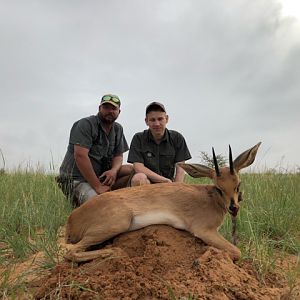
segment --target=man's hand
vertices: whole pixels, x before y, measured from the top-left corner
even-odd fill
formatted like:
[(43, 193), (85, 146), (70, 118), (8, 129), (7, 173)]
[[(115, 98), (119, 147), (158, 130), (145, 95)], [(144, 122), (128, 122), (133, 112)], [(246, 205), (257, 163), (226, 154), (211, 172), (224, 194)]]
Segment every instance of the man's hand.
[(133, 167), (136, 173), (144, 173), (147, 177), (152, 183), (172, 183), (172, 180), (166, 177), (162, 176), (158, 174), (146, 167), (145, 167), (143, 163), (141, 163), (135, 162), (137, 163), (133, 163)]
[(110, 190), (110, 186), (106, 185), (102, 185), (102, 184), (97, 188), (95, 190), (97, 194), (101, 194), (109, 191)]
[(172, 180), (168, 178), (165, 178), (167, 179), (163, 182), (166, 183), (172, 183)]
[(152, 182), (159, 183), (172, 183), (172, 180), (168, 178), (161, 176), (158, 177), (157, 175), (157, 179), (156, 177), (154, 181), (153, 179)]
[(117, 171), (110, 169), (110, 170), (103, 172), (99, 179), (102, 183), (102, 184), (110, 187), (111, 186), (115, 183), (117, 176)]

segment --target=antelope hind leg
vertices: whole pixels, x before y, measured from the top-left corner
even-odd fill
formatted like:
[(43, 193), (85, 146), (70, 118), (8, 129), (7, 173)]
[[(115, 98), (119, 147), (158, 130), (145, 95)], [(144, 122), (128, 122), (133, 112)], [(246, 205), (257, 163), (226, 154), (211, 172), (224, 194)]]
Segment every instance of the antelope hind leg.
[(235, 246), (224, 238), (219, 232), (215, 231), (207, 231), (207, 232), (199, 234), (195, 234), (195, 236), (196, 236), (202, 240), (207, 244), (217, 248), (223, 250), (227, 251), (230, 256), (234, 262), (235, 261), (238, 260), (241, 256), (241, 251)]
[[(107, 257), (110, 253), (116, 255), (116, 251), (112, 249), (103, 249), (91, 251), (85, 251), (88, 247), (99, 244), (121, 233), (128, 231), (131, 223), (132, 218), (130, 214), (124, 215), (120, 209), (120, 214), (115, 214), (114, 217), (109, 220), (109, 222), (88, 228), (85, 232), (85, 234), (81, 241), (75, 244), (67, 244), (68, 251), (64, 257), (68, 260), (78, 262), (82, 262), (91, 260), (103, 256), (103, 258)], [(124, 251), (122, 255), (124, 257)]]

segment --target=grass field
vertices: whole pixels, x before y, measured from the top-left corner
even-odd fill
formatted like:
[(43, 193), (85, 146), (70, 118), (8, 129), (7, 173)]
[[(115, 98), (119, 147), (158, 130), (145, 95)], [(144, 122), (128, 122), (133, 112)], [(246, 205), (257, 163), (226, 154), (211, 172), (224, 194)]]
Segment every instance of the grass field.
[[(47, 258), (42, 268), (51, 268), (55, 266), (58, 249), (56, 241), (59, 228), (64, 225), (68, 216), (71, 211), (71, 207), (57, 186), (53, 175), (48, 175), (41, 173), (23, 172), (9, 173), (1, 172), (0, 180), (0, 270), (5, 270), (0, 276), (0, 296), (13, 295), (21, 285), (8, 283), (10, 266), (24, 260), (32, 254), (41, 251), (45, 253)], [(264, 276), (274, 265), (275, 260), (280, 256), (288, 254), (300, 255), (300, 174), (289, 174), (262, 173), (258, 174), (241, 174), (242, 185), (241, 189), (244, 194), (238, 221), (239, 246), (243, 255), (242, 259), (251, 259), (263, 281)], [(222, 233), (227, 239), (231, 240), (231, 220), (228, 215), (221, 229)], [(300, 261), (290, 273), (291, 283), (300, 273)], [(186, 182), (191, 183), (208, 183), (206, 179), (197, 180), (187, 177)]]

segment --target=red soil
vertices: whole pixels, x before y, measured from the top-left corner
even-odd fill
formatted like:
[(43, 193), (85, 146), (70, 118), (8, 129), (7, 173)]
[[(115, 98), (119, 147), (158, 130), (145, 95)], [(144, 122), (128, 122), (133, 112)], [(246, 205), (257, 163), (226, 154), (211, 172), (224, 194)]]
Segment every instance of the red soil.
[(105, 259), (98, 259), (90, 262), (77, 265), (66, 261), (61, 263), (47, 276), (31, 283), (34, 289), (36, 299), (144, 299), (231, 299), (300, 299), (299, 289), (290, 290), (283, 273), (278, 269), (272, 273), (268, 274), (264, 283), (258, 280), (254, 268), (250, 262), (245, 261), (239, 265), (232, 262), (228, 255), (224, 252), (205, 245), (198, 239), (186, 232), (177, 230), (168, 226), (158, 225), (148, 227), (137, 231), (123, 234), (113, 239), (105, 248), (121, 248), (123, 254)]

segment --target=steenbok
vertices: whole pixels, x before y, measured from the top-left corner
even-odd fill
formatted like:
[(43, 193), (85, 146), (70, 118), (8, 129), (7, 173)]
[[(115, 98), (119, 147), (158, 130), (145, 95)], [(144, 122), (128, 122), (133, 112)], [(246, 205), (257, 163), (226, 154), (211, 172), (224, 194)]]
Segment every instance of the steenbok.
[(213, 150), (215, 169), (199, 164), (179, 164), (191, 177), (208, 177), (212, 179), (214, 184), (210, 185), (203, 185), (179, 183), (161, 183), (127, 188), (105, 193), (94, 197), (73, 211), (68, 219), (66, 230), (66, 241), (69, 247), (65, 258), (78, 262), (87, 261), (104, 255), (113, 254), (114, 249), (105, 249), (86, 251), (91, 246), (99, 244), (119, 234), (139, 229), (153, 224), (166, 224), (178, 229), (185, 230), (204, 241), (208, 245), (227, 251), (233, 260), (239, 259), (241, 254), (239, 249), (227, 240), (218, 232), (218, 228), (222, 225), (225, 215), (228, 211), (233, 217), (237, 215), (239, 209), (240, 191), (240, 180), (238, 172), (253, 163), (258, 149), (261, 142), (241, 154), (233, 161), (230, 146), (229, 147), (229, 167), (219, 167)]

